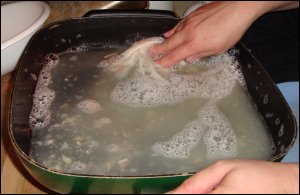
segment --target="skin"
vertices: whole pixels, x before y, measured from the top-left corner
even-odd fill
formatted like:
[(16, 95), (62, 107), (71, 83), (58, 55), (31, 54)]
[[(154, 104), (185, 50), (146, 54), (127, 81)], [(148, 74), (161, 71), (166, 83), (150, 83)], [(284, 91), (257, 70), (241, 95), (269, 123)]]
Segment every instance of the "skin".
[(264, 193), (273, 194), (299, 194), (299, 163), (279, 163), (254, 160), (225, 160), (223, 161), (219, 161), (204, 169), (188, 179), (180, 186), (176, 189), (168, 193), (171, 194), (201, 194), (205, 193), (214, 194), (243, 194), (247, 193), (254, 194), (266, 194)]
[(268, 12), (289, 9), (299, 7), (299, 1), (250, 1), (231, 1), (229, 2), (214, 2), (201, 7), (196, 10), (186, 17), (177, 25), (172, 29), (164, 34), (167, 39), (163, 43), (152, 48), (151, 53), (155, 55), (163, 54), (164, 56), (156, 62), (164, 67), (168, 67), (184, 59), (191, 61), (202, 57), (220, 54), (231, 48), (234, 44), (238, 42), (246, 31), (255, 20), (262, 15)]

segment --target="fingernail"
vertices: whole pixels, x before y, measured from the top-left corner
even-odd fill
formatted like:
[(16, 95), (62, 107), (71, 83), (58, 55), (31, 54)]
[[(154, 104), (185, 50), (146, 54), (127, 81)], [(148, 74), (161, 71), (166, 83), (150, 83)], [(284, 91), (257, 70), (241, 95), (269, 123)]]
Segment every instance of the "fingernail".
[(168, 31), (163, 34), (163, 35), (165, 39), (168, 39), (170, 37), (171, 31)]

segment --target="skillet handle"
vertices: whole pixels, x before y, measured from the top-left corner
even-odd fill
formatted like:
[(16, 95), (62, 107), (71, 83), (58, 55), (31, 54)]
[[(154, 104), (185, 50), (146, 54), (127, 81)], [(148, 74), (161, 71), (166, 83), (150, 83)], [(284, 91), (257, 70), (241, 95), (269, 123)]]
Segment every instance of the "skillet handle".
[(175, 12), (163, 10), (146, 10), (138, 9), (140, 10), (130, 9), (104, 9), (102, 10), (92, 10), (84, 14), (83, 17), (99, 17), (103, 18), (112, 17), (129, 17), (127, 18), (134, 17), (141, 17), (160, 18), (173, 18), (178, 19), (179, 17)]

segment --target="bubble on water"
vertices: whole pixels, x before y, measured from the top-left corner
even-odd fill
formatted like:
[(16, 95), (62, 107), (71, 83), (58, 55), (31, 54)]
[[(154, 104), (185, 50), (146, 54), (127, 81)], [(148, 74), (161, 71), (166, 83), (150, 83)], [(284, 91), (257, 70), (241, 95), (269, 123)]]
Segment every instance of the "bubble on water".
[[(111, 92), (111, 97), (113, 101), (123, 103), (131, 106), (142, 107), (148, 107), (169, 104), (173, 104), (185, 101), (187, 99), (198, 97), (219, 100), (231, 93), (233, 87), (237, 82), (244, 86), (244, 79), (233, 58), (228, 55), (224, 54), (215, 58), (217, 59), (212, 58), (209, 62), (211, 68), (208, 70), (196, 75), (190, 75), (178, 74), (172, 71), (168, 73), (168, 82), (163, 82), (159, 79), (156, 79), (147, 75), (147, 72), (141, 72), (139, 68), (137, 68), (131, 77), (118, 83)], [(105, 66), (109, 66), (107, 61)]]
[(84, 113), (91, 114), (97, 113), (98, 112), (102, 110), (102, 108), (100, 104), (95, 100), (91, 99), (86, 99), (81, 101), (77, 104), (77, 108)]
[[(146, 49), (142, 47), (150, 47), (144, 42), (140, 42), (132, 47), (117, 58), (102, 61), (98, 66), (109, 72), (121, 73), (120, 78), (124, 78), (124, 63), (128, 68), (136, 67), (130, 76), (116, 84), (111, 93), (111, 97), (112, 101), (135, 107), (151, 107), (179, 103), (192, 98), (204, 98), (209, 100), (211, 103), (199, 111), (198, 119), (188, 123), (183, 130), (173, 136), (170, 140), (155, 143), (151, 149), (157, 154), (172, 158), (188, 158), (192, 149), (199, 141), (202, 137), (207, 147), (207, 152), (208, 158), (215, 158), (216, 156), (227, 157), (231, 157), (237, 155), (237, 142), (235, 134), (229, 122), (221, 112), (214, 106), (217, 102), (231, 93), (234, 86), (238, 83), (245, 88), (245, 82), (242, 74), (234, 57), (228, 54), (224, 54), (195, 62), (192, 66), (197, 67), (202, 67), (205, 71), (197, 72), (193, 74), (181, 74), (180, 70), (185, 67), (190, 65), (183, 61), (177, 64), (175, 69), (162, 69), (155, 66), (153, 62), (148, 62), (149, 57), (139, 58), (140, 54), (146, 55), (141, 51)], [(153, 76), (153, 69), (159, 76)], [(135, 49), (138, 54), (134, 56)], [(153, 66), (150, 68), (144, 65)]]
[(94, 140), (90, 140), (88, 141), (87, 141), (85, 145), (90, 149), (91, 149), (95, 148), (99, 146), (99, 142)]
[(184, 128), (184, 130), (176, 134), (168, 141), (155, 143), (152, 147), (152, 149), (155, 153), (171, 158), (185, 158), (189, 157), (191, 150), (199, 141), (199, 140), (204, 132), (204, 127), (197, 121), (192, 121), (187, 124)]
[(99, 119), (94, 122), (94, 127), (96, 128), (100, 128), (106, 125), (112, 124), (110, 123), (112, 122), (110, 118), (106, 117), (103, 117)]
[(40, 71), (38, 79), (36, 86), (35, 92), (33, 96), (33, 104), (31, 112), (29, 118), (29, 124), (32, 129), (40, 129), (45, 127), (50, 124), (51, 116), (50, 107), (55, 97), (55, 92), (47, 86), (51, 83), (52, 78), (51, 73), (52, 69), (58, 64), (59, 60), (59, 59), (58, 55), (51, 53), (47, 55), (46, 55), (43, 63), (44, 63), (43, 69)]
[(61, 158), (64, 163), (69, 164), (73, 161), (72, 160), (69, 156), (62, 154)]
[(274, 116), (274, 113), (266, 113), (266, 118), (270, 118)]
[(199, 116), (201, 118), (203, 118), (202, 123), (208, 127), (207, 131), (205, 133), (203, 140), (207, 147), (207, 157), (210, 159), (216, 159), (228, 157), (235, 157), (238, 153), (237, 139), (233, 129), (230, 124), (230, 123), (223, 113), (219, 111), (216, 106), (212, 105), (213, 106), (207, 106), (207, 108), (200, 111)]
[(70, 166), (70, 171), (72, 172), (76, 171), (75, 172), (84, 170), (85, 168), (86, 170), (87, 165), (84, 163), (80, 161), (77, 161), (73, 162)]
[(278, 137), (279, 137), (283, 136), (284, 132), (284, 124), (281, 124), (280, 128), (278, 132)]
[(113, 143), (114, 144), (109, 144), (105, 146), (105, 150), (108, 152), (114, 153), (117, 152), (121, 151), (121, 149), (120, 145)]
[(157, 154), (159, 154), (169, 158), (180, 158), (178, 159), (189, 158), (192, 148), (194, 148), (202, 138), (207, 148), (207, 157), (210, 159), (215, 159), (227, 157), (233, 157), (238, 154), (237, 139), (235, 134), (229, 122), (223, 114), (214, 106), (210, 105), (207, 105), (199, 111), (198, 119), (190, 122), (185, 126), (183, 130), (176, 134), (168, 141), (155, 143), (152, 147), (152, 150)]
[(275, 125), (279, 125), (280, 124), (280, 120), (281, 119), (277, 118), (275, 120)]
[(31, 73), (31, 75), (32, 79), (36, 81), (37, 80), (37, 76), (35, 74)]

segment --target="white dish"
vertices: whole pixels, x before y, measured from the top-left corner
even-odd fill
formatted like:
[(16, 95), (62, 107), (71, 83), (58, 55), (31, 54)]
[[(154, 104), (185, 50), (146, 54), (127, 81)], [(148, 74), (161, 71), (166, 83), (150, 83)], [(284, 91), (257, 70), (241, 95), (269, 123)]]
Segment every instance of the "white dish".
[(6, 4), (1, 6), (1, 76), (7, 73), (13, 71), (27, 43), (34, 33), (41, 27), (48, 17), (50, 12), (50, 7), (45, 3), (41, 2), (27, 1), (18, 2)]

